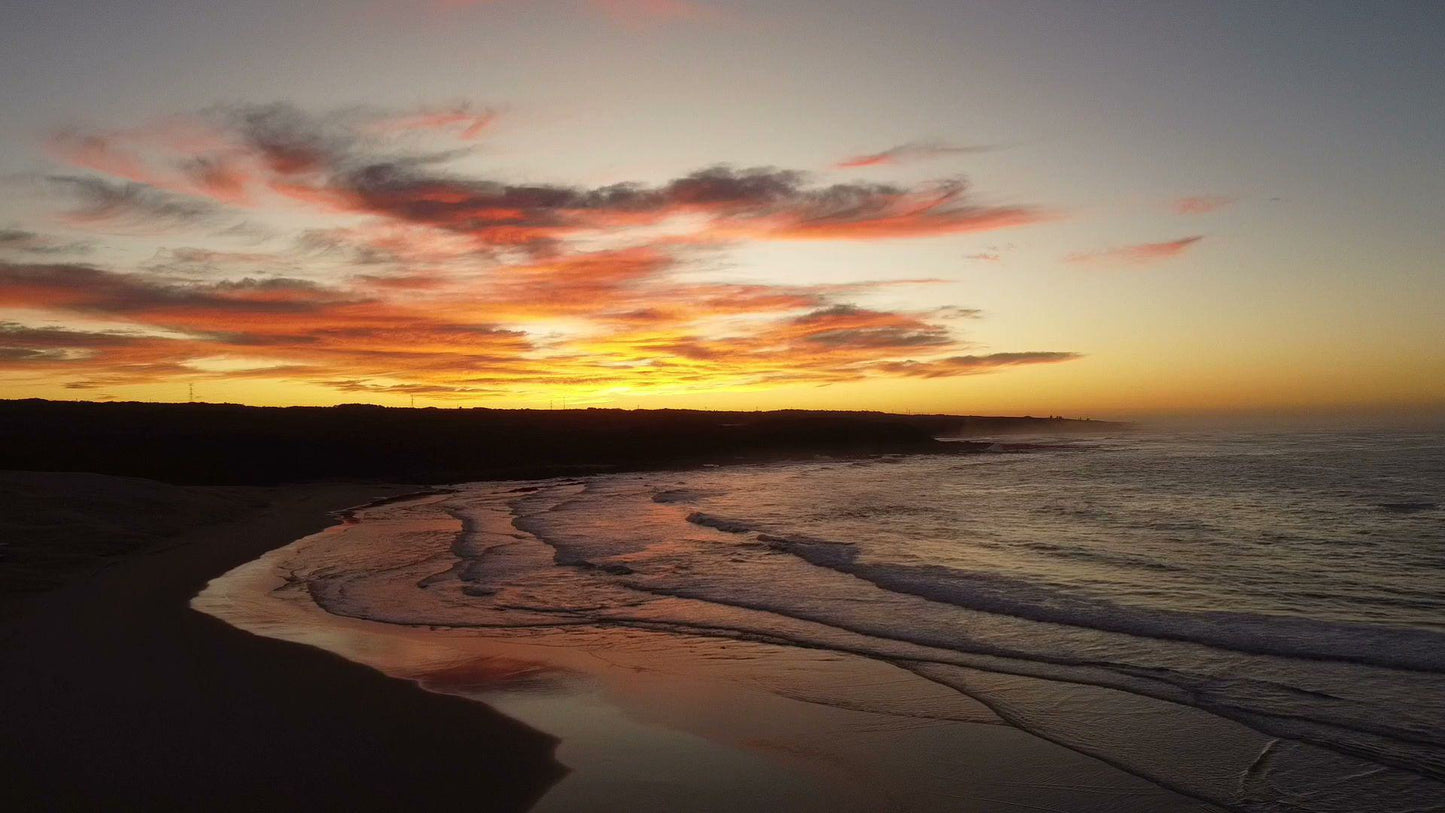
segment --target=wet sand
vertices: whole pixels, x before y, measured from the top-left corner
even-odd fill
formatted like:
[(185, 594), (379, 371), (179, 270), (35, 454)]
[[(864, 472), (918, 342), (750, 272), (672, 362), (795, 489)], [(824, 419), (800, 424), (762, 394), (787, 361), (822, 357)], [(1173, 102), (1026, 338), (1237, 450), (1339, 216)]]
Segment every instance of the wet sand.
[[(87, 574), (106, 560), (68, 566), (68, 584), (50, 592), (8, 599), (0, 633), (0, 805), (7, 809), (372, 809), (435, 806), (479, 810), (525, 810), (565, 772), (553, 757), (556, 741), (479, 703), (425, 691), (318, 649), (252, 635), (189, 608), (188, 603), (210, 578), (334, 522), (333, 511), (412, 490), (408, 487), (352, 484), (235, 490), (197, 495), (203, 507), (219, 500), (245, 509), (218, 524), (137, 540), (140, 550)], [(70, 496), (70, 518), (114, 510), (125, 502)], [(19, 497), (11, 490), (5, 514), (15, 514)], [(105, 521), (128, 526), (125, 516), (108, 516)], [(108, 491), (104, 481), (91, 481), (96, 493)], [(115, 483), (112, 493), (126, 493), (127, 483)]]

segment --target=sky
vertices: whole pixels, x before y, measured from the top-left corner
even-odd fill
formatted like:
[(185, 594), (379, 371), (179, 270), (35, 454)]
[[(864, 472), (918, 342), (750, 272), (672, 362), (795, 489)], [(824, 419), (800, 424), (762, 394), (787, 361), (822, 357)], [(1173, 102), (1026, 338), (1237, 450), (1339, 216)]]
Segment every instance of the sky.
[(1445, 3), (1191, 2), (1086, 3), (815, 0), (420, 0), (0, 2), (0, 397), (296, 404), (374, 403), (394, 406), (804, 408), (1111, 417), (1214, 411), (1445, 410)]

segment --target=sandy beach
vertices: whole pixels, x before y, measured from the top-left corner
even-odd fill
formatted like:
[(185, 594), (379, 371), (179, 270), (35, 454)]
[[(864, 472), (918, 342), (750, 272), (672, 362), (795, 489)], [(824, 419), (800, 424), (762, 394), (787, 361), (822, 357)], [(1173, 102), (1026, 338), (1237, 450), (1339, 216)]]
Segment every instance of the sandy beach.
[[(53, 591), (9, 599), (0, 637), (0, 716), (7, 730), (0, 749), (0, 798), (7, 809), (322, 809), (444, 806), (486, 810), (524, 810), (564, 771), (552, 758), (555, 741), (476, 702), (430, 693), (317, 649), (254, 636), (190, 609), (187, 602), (214, 576), (334, 522), (333, 511), (416, 489), (382, 485), (310, 485), (269, 489), (176, 489), (165, 510), (136, 499), (137, 481), (81, 475), (7, 474), (6, 537), (13, 539), (27, 480), (42, 493), (67, 494), (70, 527), (81, 530), (127, 519), (104, 515), (132, 502), (138, 511), (175, 511), (177, 525), (131, 519), (129, 526), (157, 526), (151, 537), (133, 539), (135, 554), (70, 563), (67, 584)], [(219, 504), (237, 507), (224, 522), (209, 525), (188, 509), (218, 509)], [(58, 493), (56, 477), (76, 480)]]

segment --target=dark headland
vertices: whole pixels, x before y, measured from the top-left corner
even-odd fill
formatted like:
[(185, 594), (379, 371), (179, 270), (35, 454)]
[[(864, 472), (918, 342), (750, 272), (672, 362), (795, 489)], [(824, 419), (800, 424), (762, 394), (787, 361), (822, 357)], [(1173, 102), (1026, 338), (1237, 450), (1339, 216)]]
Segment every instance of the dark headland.
[(0, 748), (0, 805), (5, 809), (393, 809), (407, 806), (523, 811), (566, 771), (554, 759), (555, 740), (470, 701), (432, 694), (309, 647), (253, 636), (188, 608), (188, 601), (214, 576), (334, 522), (339, 510), (442, 483), (834, 455), (953, 454), (985, 451), (991, 444), (937, 438), (1118, 430), (1119, 424), (1058, 419), (896, 415), (863, 412), (531, 411), (473, 409), (267, 408), (203, 404), (86, 403), (0, 400), (0, 715), (7, 729)]
[(0, 470), (75, 471), (138, 477), (185, 484), (267, 485), (324, 480), (442, 483), (832, 455), (963, 453), (985, 450), (988, 446), (942, 441), (937, 438), (1118, 430), (1121, 423), (1060, 418), (905, 415), (871, 412), (785, 410), (765, 412), (588, 409), (582, 410), (406, 409), (359, 405), (271, 408), (216, 404), (98, 403), (0, 400)]

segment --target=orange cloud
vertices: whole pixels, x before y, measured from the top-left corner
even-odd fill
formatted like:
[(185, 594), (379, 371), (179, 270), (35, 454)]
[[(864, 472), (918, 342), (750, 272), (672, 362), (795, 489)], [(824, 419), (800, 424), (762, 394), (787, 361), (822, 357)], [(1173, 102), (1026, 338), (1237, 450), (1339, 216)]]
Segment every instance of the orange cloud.
[(1169, 241), (1125, 246), (1072, 254), (1066, 257), (1066, 261), (1076, 263), (1121, 264), (1140, 264), (1168, 260), (1179, 256), (1203, 239), (1203, 235), (1196, 235)]
[[(881, 375), (938, 377), (1004, 366), (1002, 358), (966, 365), (950, 360), (961, 346), (934, 314), (899, 313), (831, 303), (846, 287), (741, 286), (676, 281), (670, 260), (645, 249), (588, 256), (515, 269), (479, 284), (392, 291), (372, 287), (328, 285), (281, 277), (189, 282), (143, 273), (119, 273), (81, 264), (0, 264), (0, 306), (129, 322), (133, 332), (103, 333), (13, 325), (0, 335), (0, 368), (57, 376), (89, 386), (214, 377), (275, 377), (346, 384), (348, 392), (372, 385), (467, 398), (490, 392), (513, 394), (540, 386), (625, 386), (635, 390), (846, 381)], [(253, 358), (254, 367), (210, 370), (200, 363), (209, 358)], [(573, 319), (577, 327), (570, 335), (552, 336), (528, 326)], [(1054, 362), (1060, 357), (1020, 355), (1007, 364)]]
[(1185, 215), (1206, 214), (1226, 208), (1237, 202), (1236, 198), (1227, 196), (1215, 195), (1200, 195), (1180, 198), (1171, 203), (1171, 208), (1175, 213)]
[(1080, 354), (1068, 352), (1016, 352), (981, 355), (959, 355), (931, 361), (917, 362), (913, 361), (880, 363), (877, 368), (894, 375), (933, 378), (984, 373), (1003, 367), (1024, 365), (1060, 363), (1081, 358)]
[[(0, 330), (0, 365), (8, 374), (60, 378), (79, 388), (180, 379), (251, 377), (310, 382), (345, 392), (409, 392), (464, 399), (556, 388), (693, 389), (850, 381), (883, 376), (938, 377), (1067, 360), (1064, 353), (974, 354), (949, 326), (975, 310), (936, 306), (922, 312), (861, 307), (853, 302), (888, 285), (923, 284), (929, 280), (823, 285), (719, 282), (699, 273), (698, 257), (713, 257), (739, 241), (908, 239), (1029, 225), (1047, 217), (1036, 206), (980, 204), (959, 179), (924, 184), (816, 183), (803, 171), (713, 166), (657, 184), (515, 184), (458, 172), (449, 162), (456, 152), (421, 152), (416, 134), (472, 138), (491, 124), (491, 111), (463, 105), (400, 113), (355, 108), (318, 115), (280, 104), (230, 106), (134, 129), (67, 134), (55, 156), (98, 175), (52, 175), (50, 183), (75, 200), (71, 221), (112, 230), (120, 226), (196, 238), (129, 265), (0, 261), (0, 305), (47, 321), (14, 322)], [(266, 249), (226, 250), (206, 241), (242, 207), (295, 213), (306, 226), (270, 237)], [(54, 320), (129, 325), (120, 332), (57, 326)], [(29, 231), (14, 229), (13, 246), (40, 245)], [(35, 259), (39, 253), (16, 247), (10, 255)]]

